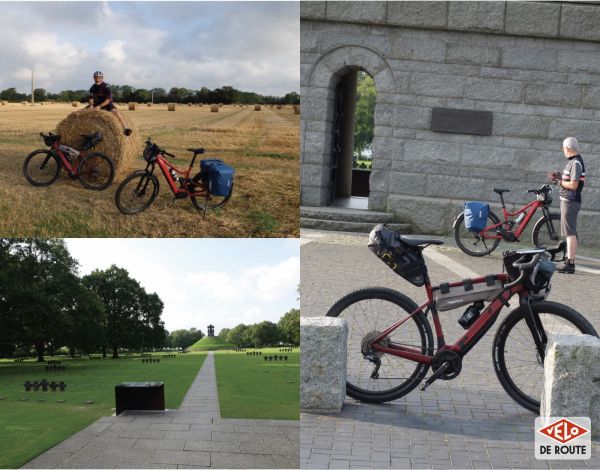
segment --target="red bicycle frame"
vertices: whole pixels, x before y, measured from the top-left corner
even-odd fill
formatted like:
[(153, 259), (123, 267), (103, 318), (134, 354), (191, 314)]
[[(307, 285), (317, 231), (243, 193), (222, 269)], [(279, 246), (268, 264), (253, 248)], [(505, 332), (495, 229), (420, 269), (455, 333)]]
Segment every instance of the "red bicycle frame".
[[(59, 148), (60, 142), (57, 141), (52, 144), (51, 148), (54, 153), (60, 158), (63, 165), (70, 176), (74, 177), (78, 177), (77, 165), (73, 166), (69, 160)], [(80, 161), (86, 155), (86, 151), (80, 151), (79, 155), (76, 159), (76, 161)]]
[(483, 238), (492, 239), (502, 239), (503, 237), (502, 233), (497, 230), (505, 224), (507, 225), (506, 230), (508, 232), (511, 228), (509, 225), (509, 217), (514, 217), (521, 213), (528, 211), (525, 215), (524, 219), (520, 222), (518, 228), (513, 233), (517, 239), (525, 229), (531, 219), (539, 207), (543, 207), (543, 203), (537, 200), (535, 200), (525, 205), (525, 206), (514, 212), (507, 211), (505, 206), (502, 207), (503, 216), (504, 220), (496, 224), (486, 227), (479, 233)]
[[(438, 313), (436, 309), (433, 293), (439, 286), (432, 287), (428, 275), (426, 275), (425, 284), (428, 300), (412, 312), (385, 330), (373, 341), (371, 346), (373, 350), (404, 358), (419, 363), (430, 365), (435, 355), (424, 355), (421, 350), (397, 344), (391, 344), (384, 346), (379, 343), (412, 317), (420, 312), (431, 312), (437, 339), (437, 351), (446, 350), (451, 350), (463, 357), (477, 343), (494, 324), (502, 308), (508, 304), (508, 300), (515, 295), (523, 296), (527, 294), (525, 287), (520, 283), (502, 291), (482, 312), (477, 319), (462, 336), (453, 344), (447, 345)], [(508, 282), (508, 276), (504, 274), (497, 274), (494, 278), (504, 283)], [(471, 278), (473, 284), (486, 282), (486, 277)], [(464, 281), (449, 283), (449, 287), (455, 287), (464, 285)]]
[[(183, 170), (168, 162), (162, 154), (158, 154), (155, 162), (161, 170), (171, 190), (175, 196), (183, 197), (184, 196), (199, 196), (205, 193), (202, 185), (195, 185), (191, 182), (190, 175), (194, 164), (195, 158), (193, 158), (187, 170)], [(182, 186), (178, 186), (171, 174), (170, 170), (172, 170), (183, 177), (183, 178), (187, 183)]]

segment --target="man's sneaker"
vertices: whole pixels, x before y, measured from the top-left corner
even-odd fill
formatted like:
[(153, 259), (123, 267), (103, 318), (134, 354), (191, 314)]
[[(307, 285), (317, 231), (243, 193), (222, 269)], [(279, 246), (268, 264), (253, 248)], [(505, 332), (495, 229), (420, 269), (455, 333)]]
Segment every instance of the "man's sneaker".
[(574, 263), (570, 263), (566, 260), (563, 264), (558, 267), (557, 270), (559, 273), (574, 274), (575, 272), (575, 265)]
[(132, 134), (132, 130), (128, 128), (126, 128), (125, 130), (124, 128), (124, 133), (126, 136), (130, 136)]

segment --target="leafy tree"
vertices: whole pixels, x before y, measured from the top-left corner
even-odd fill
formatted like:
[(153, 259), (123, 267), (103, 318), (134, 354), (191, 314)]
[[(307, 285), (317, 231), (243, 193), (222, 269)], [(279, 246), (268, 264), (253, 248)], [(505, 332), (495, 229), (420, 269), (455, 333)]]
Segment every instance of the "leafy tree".
[(369, 75), (364, 72), (358, 72), (357, 98), (354, 133), (354, 153), (360, 158), (365, 150), (370, 149), (374, 134), (374, 114), (376, 98), (376, 91), (374, 81)]
[(0, 92), (0, 99), (10, 101), (23, 101), (26, 95), (16, 92), (16, 88), (12, 87), (4, 90)]
[(190, 330), (182, 329), (173, 331), (170, 335), (171, 339), (171, 343), (173, 348), (181, 349), (185, 349), (191, 346), (201, 339), (204, 335), (201, 330), (196, 330), (196, 328), (191, 328)]
[(135, 280), (131, 278), (125, 269), (113, 265), (105, 271), (96, 270), (84, 278), (84, 284), (94, 291), (104, 303), (105, 314), (102, 321), (103, 339), (102, 353), (105, 357), (109, 347), (112, 351), (112, 358), (118, 358), (118, 348), (138, 348), (143, 347), (162, 346), (164, 339), (164, 326), (160, 318), (164, 304), (156, 294), (148, 294), (142, 286)]
[(298, 345), (300, 344), (300, 311), (297, 309), (292, 309), (284, 315), (279, 321), (277, 325), (280, 333), (280, 339), (284, 342), (289, 344)]
[(15, 239), (2, 241), (0, 252), (3, 260), (0, 271), (0, 278), (3, 282), (0, 291), (1, 304), (0, 317), (3, 333), (0, 340), (6, 346), (2, 349), (10, 349), (10, 338), (19, 346), (26, 348), (33, 346), (40, 362), (44, 360), (44, 352), (48, 346), (56, 346), (64, 333), (65, 319), (73, 305), (73, 295), (76, 295), (79, 283), (76, 275), (77, 263), (70, 255), (63, 240), (51, 239)]
[(222, 328), (217, 336), (222, 340), (225, 341), (227, 341), (228, 336), (230, 329), (226, 328), (223, 328), (223, 330)]
[(47, 98), (47, 93), (45, 89), (41, 88), (36, 88), (38, 89), (34, 89), (34, 100), (37, 102), (41, 101), (45, 101)]
[(167, 101), (167, 95), (166, 91), (162, 88), (153, 88), (150, 92), (150, 99), (155, 103), (163, 103)]
[(277, 325), (269, 321), (264, 321), (258, 324), (252, 326), (252, 344), (257, 348), (266, 346), (275, 345), (278, 343), (279, 333)]
[(246, 337), (245, 333), (248, 328), (245, 324), (240, 324), (230, 330), (227, 336), (227, 341), (240, 347), (245, 347), (249, 345)]

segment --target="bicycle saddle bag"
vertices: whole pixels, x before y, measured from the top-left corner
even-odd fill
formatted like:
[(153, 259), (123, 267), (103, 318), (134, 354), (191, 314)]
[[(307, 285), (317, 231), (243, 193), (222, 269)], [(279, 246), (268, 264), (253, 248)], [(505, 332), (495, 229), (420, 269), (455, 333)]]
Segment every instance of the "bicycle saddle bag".
[(489, 206), (487, 203), (474, 201), (469, 201), (464, 204), (464, 220), (465, 228), (470, 232), (480, 232), (486, 227), (489, 210)]
[(408, 281), (417, 286), (423, 286), (425, 282), (426, 266), (420, 249), (415, 247), (411, 247), (401, 241), (400, 234), (390, 229), (383, 224), (378, 224), (372, 230), (369, 235), (369, 242), (368, 247), (372, 252), (398, 274)]
[(446, 283), (441, 285), (433, 290), (434, 299), (436, 303), (436, 307), (438, 311), (452, 310), (452, 309), (478, 301), (490, 301), (503, 291), (503, 284), (492, 275), (481, 282), (475, 283), (468, 279), (464, 280), (461, 285), (451, 287)]

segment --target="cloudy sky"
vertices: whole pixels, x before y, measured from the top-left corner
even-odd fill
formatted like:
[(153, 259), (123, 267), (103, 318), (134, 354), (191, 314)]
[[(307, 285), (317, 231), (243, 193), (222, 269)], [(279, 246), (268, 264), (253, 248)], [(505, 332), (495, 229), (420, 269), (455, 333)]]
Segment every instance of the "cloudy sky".
[(114, 264), (125, 269), (149, 292), (156, 292), (165, 304), (162, 318), (168, 331), (194, 327), (206, 333), (206, 325), (213, 323), (216, 334), (223, 328), (230, 328), (240, 323), (251, 324), (266, 320), (277, 322), (282, 315), (293, 308), (299, 308), (297, 288), (299, 283), (299, 239), (65, 239), (72, 256), (79, 261), (81, 275), (88, 274), (95, 269), (105, 269)]
[(30, 92), (30, 69), (35, 69), (36, 87), (56, 92), (66, 89), (88, 89), (93, 82), (92, 74), (96, 69), (103, 72), (107, 83), (151, 89), (157, 87), (168, 89), (175, 86), (196, 89), (204, 87), (211, 89), (228, 85), (240, 90), (280, 96), (292, 91), (299, 92), (299, 2), (0, 2), (0, 90), (15, 86), (19, 92)]

